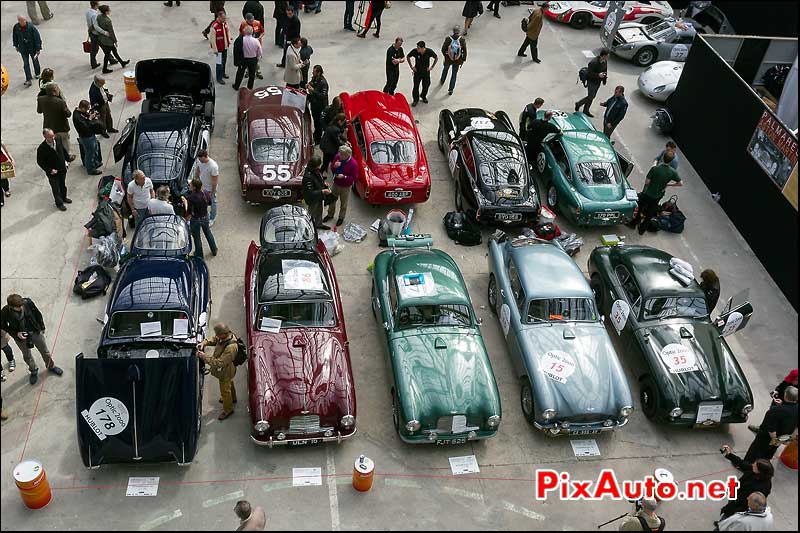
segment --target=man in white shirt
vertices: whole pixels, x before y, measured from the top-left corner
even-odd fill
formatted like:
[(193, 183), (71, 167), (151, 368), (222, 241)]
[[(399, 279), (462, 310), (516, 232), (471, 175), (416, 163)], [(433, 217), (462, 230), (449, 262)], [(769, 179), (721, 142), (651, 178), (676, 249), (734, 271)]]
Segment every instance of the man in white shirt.
[(212, 198), (212, 203), (209, 218), (209, 226), (213, 226), (217, 213), (217, 188), (219, 177), (219, 167), (216, 161), (209, 157), (207, 150), (199, 150), (192, 176), (200, 179), (203, 184), (203, 190), (209, 192)]
[(744, 512), (739, 512), (732, 515), (719, 522), (718, 527), (719, 531), (767, 531), (772, 530), (773, 522), (773, 517), (769, 507), (767, 505), (767, 498), (760, 492), (753, 492), (747, 498), (748, 506), (748, 510)]
[(169, 214), (173, 215), (175, 214), (173, 205), (169, 201), (170, 191), (168, 186), (162, 184), (156, 192), (156, 198), (149, 199), (148, 204), (148, 209), (149, 215)]
[(133, 180), (127, 185), (127, 195), (128, 203), (132, 210), (134, 217), (137, 226), (148, 214), (148, 204), (150, 199), (155, 198), (155, 193), (152, 181), (140, 170), (136, 170), (133, 175)]

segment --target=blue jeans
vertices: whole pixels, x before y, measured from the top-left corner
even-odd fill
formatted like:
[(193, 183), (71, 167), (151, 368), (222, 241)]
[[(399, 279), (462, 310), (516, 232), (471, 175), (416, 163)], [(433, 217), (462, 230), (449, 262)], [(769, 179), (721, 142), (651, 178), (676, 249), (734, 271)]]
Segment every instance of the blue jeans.
[(23, 61), (23, 65), (26, 81), (32, 81), (32, 77), (30, 67), (29, 59), (33, 61), (34, 71), (35, 75), (38, 77), (41, 71), (37, 53), (25, 52), (20, 52)]
[(440, 80), (440, 84), (444, 84), (446, 80), (448, 71), (452, 66), (452, 75), (450, 81), (449, 87), (449, 91), (452, 92), (456, 84), (457, 75), (460, 65), (456, 64), (449, 65), (445, 64), (443, 68), (442, 74)]
[(100, 166), (102, 162), (99, 157), (99, 144), (95, 135), (84, 137), (79, 137), (78, 141), (83, 149), (83, 157), (84, 155), (83, 164), (87, 171), (90, 172), (97, 170)]
[[(228, 50), (226, 49), (221, 52), (222, 60), (222, 64), (216, 64), (216, 78), (218, 82), (221, 82), (225, 73), (225, 69), (227, 61), (227, 54)], [(216, 62), (216, 56), (215, 58), (215, 64)]]
[(215, 191), (213, 194), (209, 192), (212, 197), (212, 202), (210, 208), (209, 220), (211, 221), (215, 221), (217, 214), (217, 195)]
[(209, 226), (209, 217), (205, 217), (200, 219), (192, 218), (190, 221), (190, 230), (193, 240), (195, 250), (194, 255), (200, 258), (204, 258), (201, 236), (201, 229), (207, 240), (213, 256), (217, 254), (217, 246), (213, 235)]

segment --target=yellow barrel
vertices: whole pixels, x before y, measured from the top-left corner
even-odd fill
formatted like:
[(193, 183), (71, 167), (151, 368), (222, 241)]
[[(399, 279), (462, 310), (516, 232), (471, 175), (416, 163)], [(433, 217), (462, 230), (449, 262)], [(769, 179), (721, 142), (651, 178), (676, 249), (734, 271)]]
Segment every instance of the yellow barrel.
[(793, 438), (785, 447), (780, 456), (780, 460), (789, 468), (797, 470), (798, 468), (798, 442), (796, 438)]
[(126, 96), (127, 100), (134, 102), (142, 99), (142, 95), (138, 89), (136, 84), (135, 71), (125, 71), (123, 75), (124, 79), (124, 83)]
[(15, 481), (23, 501), (28, 508), (33, 509), (39, 509), (50, 503), (52, 495), (43, 465), (38, 461), (34, 459), (30, 459), (22, 462), (17, 465), (13, 473)]
[(355, 461), (352, 479), (352, 484), (355, 489), (362, 492), (369, 491), (373, 483), (374, 471), (374, 461), (362, 455)]

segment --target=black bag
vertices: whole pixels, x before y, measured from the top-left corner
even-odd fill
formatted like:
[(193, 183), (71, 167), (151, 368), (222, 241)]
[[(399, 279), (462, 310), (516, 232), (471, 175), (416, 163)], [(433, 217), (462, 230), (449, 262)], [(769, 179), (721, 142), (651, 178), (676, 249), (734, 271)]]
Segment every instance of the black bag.
[(521, 30), (526, 33), (527, 33), (528, 27), (528, 20), (527, 18), (523, 18), (522, 20), (521, 18)]
[(116, 232), (115, 215), (114, 210), (109, 201), (105, 200), (101, 200), (92, 215), (92, 218), (84, 227), (89, 230), (89, 233), (92, 238), (99, 238)]
[(678, 208), (677, 203), (678, 198), (677, 195), (672, 195), (670, 199), (661, 206), (658, 221), (660, 229), (666, 231), (673, 233), (682, 233), (684, 229), (686, 218), (687, 218), (682, 211)]
[[(240, 366), (246, 362), (248, 358), (247, 355), (247, 348), (243, 339), (235, 335), (234, 336), (236, 340), (237, 348), (237, 352), (233, 360), (233, 364), (236, 366)], [(226, 346), (234, 341), (232, 339), (226, 342)]]
[(588, 67), (582, 67), (578, 72), (578, 82), (582, 83), (583, 86), (586, 87), (588, 86), (588, 75), (589, 71)]
[(472, 246), (480, 244), (482, 240), (480, 229), (465, 213), (457, 212), (448, 212), (443, 219), (447, 235), (458, 244), (466, 246)]
[(112, 280), (105, 268), (99, 265), (92, 265), (85, 270), (79, 271), (74, 281), (73, 292), (79, 295), (84, 299), (88, 299), (97, 296), (101, 294), (105, 295)]

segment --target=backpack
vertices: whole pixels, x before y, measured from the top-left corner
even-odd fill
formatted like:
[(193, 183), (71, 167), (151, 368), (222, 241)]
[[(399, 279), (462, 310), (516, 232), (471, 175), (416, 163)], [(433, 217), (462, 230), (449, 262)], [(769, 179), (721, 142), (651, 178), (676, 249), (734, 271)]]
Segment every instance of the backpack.
[(473, 246), (481, 243), (481, 233), (479, 227), (464, 213), (452, 211), (447, 213), (443, 219), (447, 235), (458, 244), (466, 246)]
[(663, 531), (665, 527), (665, 521), (663, 517), (658, 517), (660, 522), (658, 528), (651, 528), (649, 527), (645, 518), (639, 515), (635, 516), (639, 521), (643, 531)]
[[(237, 352), (233, 360), (233, 364), (236, 366), (240, 366), (247, 361), (247, 348), (244, 341), (238, 336), (234, 335), (237, 346)], [(225, 347), (227, 347), (230, 343), (235, 341), (231, 339), (226, 342)]]
[(521, 20), (521, 30), (526, 33), (527, 33), (528, 27), (528, 18), (524, 18), (522, 19)]
[(553, 222), (543, 222), (535, 225), (533, 229), (534, 233), (540, 238), (548, 241), (560, 236), (561, 234), (560, 228)]
[(97, 296), (101, 294), (105, 295), (111, 282), (111, 277), (103, 267), (99, 265), (93, 265), (84, 270), (78, 272), (74, 281), (73, 292), (79, 295), (84, 299), (88, 299)]
[(588, 67), (583, 67), (579, 69), (578, 74), (578, 82), (582, 83), (583, 86), (586, 87), (588, 86), (588, 75), (589, 71)]
[(462, 50), (460, 41), (460, 37), (456, 39), (451, 38), (450, 36), (451, 42), (448, 49), (448, 56), (451, 60), (456, 61), (460, 59), (462, 54)]
[(686, 218), (687, 218), (677, 206), (677, 195), (672, 195), (670, 199), (661, 206), (660, 211), (662, 213), (666, 212), (669, 214), (662, 214), (658, 216), (659, 229), (673, 233), (682, 233), (684, 229)]
[(101, 200), (92, 214), (92, 218), (84, 227), (88, 229), (89, 233), (92, 238), (99, 238), (116, 232), (115, 213), (113, 208), (108, 200)]

